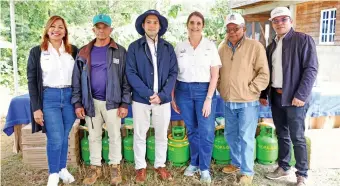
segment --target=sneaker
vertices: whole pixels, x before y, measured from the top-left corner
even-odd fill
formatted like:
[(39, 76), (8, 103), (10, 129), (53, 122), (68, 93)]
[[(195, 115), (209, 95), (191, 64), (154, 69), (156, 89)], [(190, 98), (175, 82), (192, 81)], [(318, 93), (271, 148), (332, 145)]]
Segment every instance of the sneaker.
[(58, 186), (59, 178), (59, 174), (57, 173), (53, 173), (49, 175), (48, 180), (47, 186)]
[(199, 168), (198, 170), (198, 166), (192, 166), (191, 164), (185, 169), (184, 176), (193, 176), (197, 171), (198, 173)]
[(287, 177), (289, 175), (289, 171), (285, 171), (283, 168), (279, 167), (275, 169), (274, 172), (268, 173), (265, 177), (272, 180), (281, 179), (279, 178)]
[(146, 169), (144, 168), (142, 169), (140, 169), (136, 170), (136, 178), (135, 178), (137, 183), (144, 183), (146, 179)]
[(111, 185), (117, 185), (121, 183), (122, 182), (121, 171), (120, 165), (119, 164), (117, 165), (111, 165)]
[(59, 173), (59, 177), (62, 179), (64, 184), (69, 184), (75, 181), (74, 177), (72, 176), (66, 168), (63, 168)]
[(86, 185), (91, 185), (95, 183), (100, 176), (101, 178), (101, 166), (97, 166), (91, 165), (84, 180), (83, 179), (83, 184)]
[(253, 176), (243, 175), (241, 175), (239, 183), (241, 186), (250, 186), (252, 184)]
[(308, 180), (306, 178), (302, 176), (298, 176), (297, 179), (297, 185), (295, 186), (306, 186), (307, 185), (306, 181)]
[(200, 181), (201, 183), (205, 183), (210, 184), (211, 182), (211, 178), (210, 174), (208, 170), (204, 170), (206, 171), (200, 171), (201, 176)]
[(166, 169), (165, 167), (158, 167), (160, 168), (156, 168), (154, 169), (159, 176), (161, 180), (167, 180), (171, 181), (173, 179), (171, 175)]
[(229, 165), (228, 165), (222, 169), (222, 172), (227, 173), (235, 173), (239, 171), (240, 169), (240, 168), (235, 166), (231, 164)]

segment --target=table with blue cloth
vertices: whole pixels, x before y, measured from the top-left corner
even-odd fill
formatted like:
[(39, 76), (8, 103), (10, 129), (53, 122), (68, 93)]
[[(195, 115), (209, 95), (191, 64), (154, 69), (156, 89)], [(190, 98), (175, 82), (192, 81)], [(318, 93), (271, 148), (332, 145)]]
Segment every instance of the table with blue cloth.
[(5, 133), (9, 136), (15, 133), (13, 150), (16, 154), (17, 153), (21, 150), (22, 150), (21, 145), (21, 128), (23, 124), (27, 124), (31, 122), (30, 105), (30, 101), (29, 96), (30, 95), (27, 94), (19, 96), (13, 98), (10, 103), (7, 113), (5, 127), (4, 125), (3, 132)]

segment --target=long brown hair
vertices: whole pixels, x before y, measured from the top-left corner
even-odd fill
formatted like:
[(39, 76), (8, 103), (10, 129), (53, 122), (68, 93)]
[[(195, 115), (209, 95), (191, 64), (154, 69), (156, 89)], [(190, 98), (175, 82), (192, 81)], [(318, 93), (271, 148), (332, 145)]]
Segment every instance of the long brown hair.
[(64, 44), (65, 50), (67, 53), (72, 54), (72, 48), (70, 44), (69, 45), (68, 36), (68, 31), (67, 26), (65, 21), (62, 17), (58, 16), (53, 16), (51, 17), (50, 17), (45, 26), (45, 27), (41, 43), (40, 48), (41, 46), (41, 50), (45, 51), (48, 50), (48, 44), (49, 40), (48, 31), (49, 29), (55, 21), (60, 20), (63, 22), (65, 29), (65, 35), (62, 39)]

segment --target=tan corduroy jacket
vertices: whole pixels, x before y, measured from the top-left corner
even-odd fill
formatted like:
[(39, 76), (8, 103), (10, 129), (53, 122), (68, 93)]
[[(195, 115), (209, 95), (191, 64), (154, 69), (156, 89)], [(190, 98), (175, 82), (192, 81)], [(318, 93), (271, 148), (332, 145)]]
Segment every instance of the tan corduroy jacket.
[(219, 79), (218, 83), (217, 88), (220, 93), (221, 97), (226, 101), (233, 102), (249, 102), (259, 100), (260, 92), (268, 86), (269, 82), (269, 76), (270, 76), (266, 54), (264, 46), (260, 42), (244, 37), (240, 42), (233, 55), (232, 48), (228, 46), (228, 42), (226, 38), (220, 45), (218, 50), (222, 64), (222, 66), (219, 72)]

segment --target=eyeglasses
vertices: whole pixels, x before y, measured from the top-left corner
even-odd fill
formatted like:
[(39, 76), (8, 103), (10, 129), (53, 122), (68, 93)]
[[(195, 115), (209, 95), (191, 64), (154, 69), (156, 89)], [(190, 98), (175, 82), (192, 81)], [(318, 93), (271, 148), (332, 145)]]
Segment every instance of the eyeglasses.
[(243, 27), (236, 27), (234, 28), (229, 28), (231, 29), (226, 28), (226, 32), (229, 33), (233, 31), (234, 32), (240, 31), (239, 30)]
[(284, 17), (286, 18), (277, 19), (273, 19), (272, 22), (274, 24), (278, 24), (282, 22), (282, 23), (286, 23), (289, 19), (290, 21), (290, 17)]

